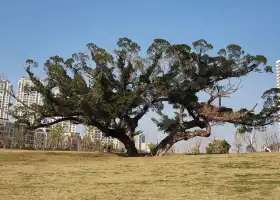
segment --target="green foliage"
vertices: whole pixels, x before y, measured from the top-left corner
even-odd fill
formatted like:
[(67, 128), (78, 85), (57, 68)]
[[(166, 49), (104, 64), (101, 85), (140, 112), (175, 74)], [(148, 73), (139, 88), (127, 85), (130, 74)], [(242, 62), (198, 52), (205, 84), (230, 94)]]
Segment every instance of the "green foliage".
[(199, 154), (200, 152), (200, 150), (198, 146), (194, 146), (196, 147), (193, 147), (191, 151), (193, 155), (194, 154)]
[(206, 153), (209, 154), (222, 154), (229, 153), (229, 150), (231, 146), (226, 140), (221, 140), (223, 141), (214, 141), (213, 143), (209, 143), (208, 146), (207, 148), (206, 146)]
[(150, 143), (147, 145), (151, 152), (156, 146), (156, 144)]

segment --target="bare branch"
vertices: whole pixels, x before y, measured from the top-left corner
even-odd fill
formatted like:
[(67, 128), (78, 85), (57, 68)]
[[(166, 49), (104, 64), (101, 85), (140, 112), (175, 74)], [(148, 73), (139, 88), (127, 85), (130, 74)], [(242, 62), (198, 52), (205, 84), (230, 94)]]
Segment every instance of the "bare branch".
[(263, 141), (264, 139), (264, 145), (268, 147), (270, 147), (274, 145), (279, 144), (280, 140), (278, 135), (276, 134), (278, 133), (265, 133), (264, 136)]
[[(219, 105), (221, 108), (221, 98), (232, 98), (228, 95), (230, 95), (240, 89), (241, 87), (240, 88), (241, 81), (237, 84), (231, 84), (230, 80), (229, 78), (229, 83), (225, 86), (221, 86), (223, 87), (216, 85), (209, 93), (210, 97), (207, 103), (209, 105), (215, 100), (218, 98), (219, 98)], [(215, 94), (214, 91), (217, 90), (217, 91)]]

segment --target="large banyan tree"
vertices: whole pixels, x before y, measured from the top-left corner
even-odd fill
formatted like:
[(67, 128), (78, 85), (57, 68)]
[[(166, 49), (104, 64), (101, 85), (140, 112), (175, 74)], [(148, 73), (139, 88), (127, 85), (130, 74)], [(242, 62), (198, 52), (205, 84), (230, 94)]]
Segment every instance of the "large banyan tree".
[[(213, 46), (204, 40), (199, 40), (193, 43), (191, 47), (185, 44), (171, 44), (167, 41), (162, 39), (155, 39), (147, 50), (146, 56), (142, 56), (143, 52), (138, 44), (127, 38), (120, 38), (115, 51), (109, 52), (92, 43), (88, 44), (89, 54), (80, 53), (74, 54), (68, 60), (58, 56), (50, 57), (43, 66), (46, 73), (46, 79), (42, 81), (34, 75), (32, 67), (39, 67), (34, 60), (26, 60), (26, 71), (34, 84), (30, 89), (40, 92), (44, 102), (40, 105), (25, 105), (23, 101), (21, 106), (16, 107), (12, 114), (18, 123), (25, 124), (34, 129), (55, 124), (64, 121), (71, 121), (77, 124), (82, 124), (97, 127), (107, 136), (119, 139), (125, 146), (129, 156), (137, 156), (138, 154), (133, 138), (136, 134), (139, 120), (151, 109), (161, 115), (159, 120), (154, 119), (160, 129), (166, 133), (166, 137), (153, 150), (153, 155), (164, 155), (176, 142), (198, 136), (207, 137), (211, 135), (211, 126), (220, 123), (230, 123), (241, 126), (243, 131), (248, 131), (253, 128), (264, 127), (275, 122), (277, 117), (278, 103), (277, 89), (271, 89), (265, 92), (263, 96), (265, 102), (261, 113), (254, 113), (254, 108), (237, 110), (223, 107), (221, 103), (222, 98), (227, 97), (238, 90), (238, 85), (227, 83), (232, 79), (239, 79), (253, 72), (272, 72), (272, 68), (266, 65), (267, 60), (264, 56), (247, 54), (237, 45), (229, 45), (224, 49), (219, 50), (217, 54), (212, 56), (213, 52)], [(171, 104), (177, 111), (173, 119), (162, 113), (164, 102)], [(199, 101), (198, 93), (207, 92), (210, 99), (204, 102)], [(29, 120), (31, 115), (33, 120)]]

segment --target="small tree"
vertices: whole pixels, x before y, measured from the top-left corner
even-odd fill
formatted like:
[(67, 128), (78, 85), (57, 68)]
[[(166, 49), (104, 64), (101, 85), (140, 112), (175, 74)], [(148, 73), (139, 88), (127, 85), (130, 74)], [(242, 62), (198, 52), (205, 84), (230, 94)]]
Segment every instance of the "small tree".
[(194, 146), (192, 149), (192, 154), (199, 154), (200, 152), (200, 150), (198, 146)]
[(64, 129), (61, 125), (57, 124), (55, 125), (53, 125), (50, 130), (50, 135), (48, 139), (49, 139), (48, 144), (49, 142), (49, 147), (55, 149), (59, 148), (60, 147), (61, 149), (63, 141)]
[(9, 134), (5, 133), (0, 133), (0, 148), (4, 148), (5, 149), (10, 147), (11, 146), (12, 138)]
[(200, 137), (197, 137), (193, 138), (194, 147), (191, 149), (192, 154), (200, 154), (200, 149), (202, 142), (202, 138)]
[(244, 129), (241, 127), (237, 129), (236, 134), (237, 137), (241, 137), (242, 140), (247, 144), (246, 148), (246, 152), (251, 152), (249, 153), (256, 152), (255, 145), (256, 147), (256, 137), (255, 132), (251, 133), (246, 131), (246, 129)]
[(208, 146), (207, 148), (206, 146), (206, 152), (209, 154), (214, 154), (212, 153), (218, 154), (222, 154), (229, 153), (229, 150), (231, 146), (226, 140), (221, 140), (223, 141), (213, 141), (213, 143), (209, 143)]
[(156, 146), (156, 144), (150, 143), (147, 145), (151, 153), (153, 150)]
[(90, 135), (88, 134), (86, 134), (82, 139), (81, 144), (82, 142), (82, 150), (85, 151), (91, 151), (93, 150), (93, 146), (94, 146)]
[(272, 151), (275, 151), (274, 146), (275, 145), (279, 144), (280, 142), (280, 138), (278, 133), (265, 133), (263, 138), (264, 146), (266, 147), (270, 147)]
[(239, 136), (237, 135), (235, 135), (235, 142), (234, 142), (236, 150), (236, 153), (240, 153), (241, 151), (242, 146), (242, 142)]
[(26, 132), (24, 131), (26, 131), (24, 127), (20, 126), (17, 126), (15, 129), (14, 135), (13, 135), (11, 143), (12, 148), (17, 148), (21, 149), (25, 143), (26, 141), (26, 136), (25, 138)]

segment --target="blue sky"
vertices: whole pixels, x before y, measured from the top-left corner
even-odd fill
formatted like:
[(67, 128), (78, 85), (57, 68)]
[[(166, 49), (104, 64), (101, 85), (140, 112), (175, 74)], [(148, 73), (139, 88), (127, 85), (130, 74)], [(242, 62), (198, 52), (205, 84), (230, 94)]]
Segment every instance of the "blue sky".
[[(69, 57), (75, 52), (86, 51), (86, 43), (93, 42), (111, 51), (115, 46), (118, 37), (128, 37), (139, 43), (145, 50), (154, 38), (164, 38), (173, 43), (184, 43), (189, 44), (195, 40), (203, 38), (213, 44), (216, 49), (222, 48), (231, 43), (239, 44), (252, 54), (262, 54), (267, 57), (270, 65), (275, 66), (275, 61), (280, 59), (279, 47), (280, 28), (279, 24), (280, 18), (280, 2), (276, 0), (265, 1), (257, 0), (237, 0), (233, 1), (215, 0), (208, 1), (202, 0), (191, 1), (187, 0), (170, 1), (166, 0), (150, 0), (134, 1), (124, 0), (120, 1), (106, 0), (101, 1), (87, 0), (76, 1), (72, 0), (63, 0), (57, 1), (53, 0), (43, 1), (32, 0), (21, 1), (21, 0), (1, 1), (0, 12), (0, 23), (1, 27), (0, 38), (0, 71), (16, 86), (17, 80), (25, 73), (23, 67), (25, 60), (29, 58), (36, 60), (41, 64), (49, 57), (57, 54), (64, 57)], [(224, 104), (236, 108), (253, 106), (255, 102), (259, 102), (262, 92), (267, 89), (276, 86), (276, 74), (268, 75), (255, 74), (244, 79), (242, 83), (243, 88)], [(156, 141), (157, 129), (150, 119), (153, 114), (149, 113), (139, 124), (148, 135), (149, 140)], [(214, 135), (231, 140), (235, 131), (231, 126), (224, 126), (214, 129)]]

